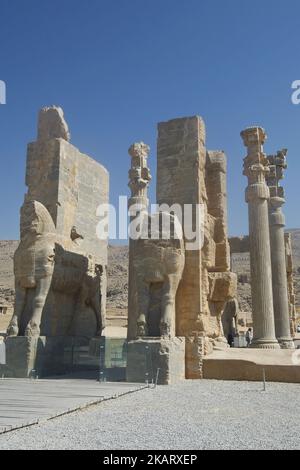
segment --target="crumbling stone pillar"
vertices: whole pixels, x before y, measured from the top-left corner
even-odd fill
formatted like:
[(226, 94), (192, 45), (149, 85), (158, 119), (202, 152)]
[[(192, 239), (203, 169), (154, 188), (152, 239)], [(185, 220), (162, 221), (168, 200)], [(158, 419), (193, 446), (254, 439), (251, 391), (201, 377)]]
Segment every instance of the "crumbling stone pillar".
[(285, 245), (285, 253), (286, 259), (287, 279), (288, 293), (289, 305), (289, 310), (290, 324), (291, 336), (294, 338), (296, 334), (297, 315), (296, 314), (296, 300), (294, 284), (293, 267), (293, 259), (292, 246), (291, 233), (284, 233)]
[(283, 149), (275, 155), (268, 156), (270, 172), (266, 179), (270, 190), (269, 211), (270, 234), (271, 250), (272, 275), (274, 311), (276, 337), (282, 349), (294, 349), (294, 344), (292, 340), (290, 330), (288, 293), (284, 235), (285, 219), (281, 206), (285, 203), (284, 194), (284, 189), (279, 185), (279, 181), (283, 178), (283, 170), (287, 167), (286, 162), (286, 156), (287, 150)]
[[(151, 178), (147, 163), (149, 147), (142, 143), (137, 143), (130, 147), (129, 152), (132, 159), (129, 174), (131, 193), (131, 197), (129, 201), (130, 227), (128, 331), (127, 378), (128, 382), (156, 381), (160, 384), (168, 384), (176, 382), (185, 378), (185, 340), (175, 336), (176, 332), (175, 303), (177, 289), (182, 276), (185, 260), (183, 239), (175, 236), (175, 216), (164, 211), (149, 216), (148, 207), (147, 189)], [(159, 223), (161, 217), (168, 217), (170, 231), (164, 225)]]
[[(201, 116), (191, 116), (158, 123), (157, 158), (157, 202), (160, 207), (167, 206), (180, 208), (182, 212), (183, 228), (185, 240), (185, 266), (176, 297), (176, 334), (186, 338), (186, 378), (197, 379), (202, 378), (202, 363), (203, 355), (212, 352), (213, 348), (224, 348), (229, 347), (223, 333), (221, 318), (226, 302), (236, 295), (236, 277), (230, 270), (229, 246), (227, 241), (226, 174), (226, 155), (220, 151), (207, 151), (205, 144), (205, 124)], [(201, 234), (200, 243), (191, 244), (187, 208), (193, 208), (191, 223), (193, 230), (197, 229), (197, 235)], [(201, 206), (200, 226), (198, 228), (196, 211)]]
[(263, 128), (259, 127), (250, 127), (240, 133), (248, 152), (244, 162), (244, 175), (248, 177), (248, 186), (246, 190), (246, 199), (249, 209), (249, 226), (252, 298), (254, 339), (251, 346), (255, 348), (276, 349), (280, 347), (275, 335), (272, 282), (270, 243), (268, 212), (268, 202), (270, 195), (268, 185), (267, 187), (265, 177), (268, 170), (268, 161), (263, 151), (263, 145), (266, 139), (266, 134)]
[[(151, 175), (147, 163), (148, 155), (149, 157), (150, 147), (142, 142), (138, 143), (135, 143), (129, 148), (128, 152), (131, 158), (131, 167), (129, 171), (129, 183), (128, 185), (131, 190), (131, 196), (128, 202), (130, 221), (131, 223), (136, 215), (137, 211), (147, 214), (149, 202), (147, 194), (149, 184), (151, 180)], [(134, 270), (133, 266), (134, 252), (135, 245), (130, 232), (129, 232), (129, 256), (128, 303), (128, 340), (136, 339), (137, 333), (137, 309), (136, 288), (134, 284)]]

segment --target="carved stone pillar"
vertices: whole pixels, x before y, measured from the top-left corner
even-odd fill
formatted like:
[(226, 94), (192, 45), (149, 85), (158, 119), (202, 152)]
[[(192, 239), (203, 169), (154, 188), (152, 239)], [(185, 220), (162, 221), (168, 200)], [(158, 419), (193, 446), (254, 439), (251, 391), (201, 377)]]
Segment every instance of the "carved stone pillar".
[(130, 231), (129, 251), (128, 340), (126, 378), (130, 382), (152, 382), (157, 381), (158, 384), (166, 384), (175, 383), (185, 378), (185, 338), (175, 337), (175, 301), (178, 285), (181, 278), (184, 266), (184, 242), (171, 237), (167, 238), (163, 236), (163, 228), (157, 227), (157, 239), (149, 237), (149, 228), (153, 228), (148, 211), (148, 203), (147, 190), (151, 177), (147, 162), (149, 147), (143, 143), (137, 143), (130, 146), (129, 153), (132, 159), (129, 174), (129, 186), (131, 190), (131, 197), (129, 201)]
[(135, 143), (129, 148), (128, 152), (131, 158), (131, 167), (129, 171), (129, 186), (131, 190), (131, 197), (129, 200), (129, 208), (135, 204), (139, 206), (141, 211), (147, 211), (149, 202), (147, 196), (148, 186), (151, 180), (151, 176), (150, 171), (147, 165), (147, 161), (150, 151), (150, 147), (141, 141), (140, 143)]
[(296, 299), (294, 285), (294, 278), (293, 274), (294, 270), (293, 265), (293, 261), (292, 244), (291, 233), (285, 232), (284, 236), (285, 240), (286, 267), (287, 271), (287, 277), (288, 293), (289, 305), (290, 325), (291, 335), (293, 339), (296, 334), (297, 324), (296, 303)]
[(281, 348), (288, 349), (293, 349), (294, 345), (290, 331), (289, 308), (285, 247), (284, 231), (285, 223), (285, 218), (282, 210), (282, 206), (285, 202), (284, 195), (284, 189), (279, 185), (279, 181), (283, 178), (283, 170), (287, 167), (286, 162), (287, 149), (283, 149), (275, 155), (268, 156), (270, 172), (266, 179), (270, 190), (269, 211), (270, 234), (271, 250), (272, 272), (273, 296), (274, 308), (275, 328), (276, 336)]
[[(147, 161), (150, 151), (150, 147), (141, 141), (140, 143), (135, 143), (129, 148), (128, 152), (131, 158), (131, 167), (129, 171), (129, 186), (131, 190), (131, 196), (128, 202), (129, 215), (131, 224), (138, 214), (148, 214), (148, 208), (149, 202), (147, 194), (149, 184), (151, 180), (151, 176), (150, 171), (147, 165)], [(128, 299), (128, 340), (135, 339), (137, 335), (136, 327), (138, 314), (137, 310), (136, 299), (134, 281), (132, 261), (133, 260), (134, 242), (132, 230), (130, 224), (129, 235), (129, 260)]]
[(266, 183), (265, 176), (268, 171), (268, 161), (263, 151), (263, 146), (266, 136), (264, 129), (257, 127), (250, 127), (240, 133), (248, 152), (244, 162), (244, 175), (248, 177), (248, 186), (246, 190), (246, 200), (249, 210), (249, 228), (250, 250), (253, 323), (254, 336), (252, 344), (253, 348), (278, 349), (279, 345), (275, 335), (272, 282), (270, 243), (268, 212), (269, 189)]

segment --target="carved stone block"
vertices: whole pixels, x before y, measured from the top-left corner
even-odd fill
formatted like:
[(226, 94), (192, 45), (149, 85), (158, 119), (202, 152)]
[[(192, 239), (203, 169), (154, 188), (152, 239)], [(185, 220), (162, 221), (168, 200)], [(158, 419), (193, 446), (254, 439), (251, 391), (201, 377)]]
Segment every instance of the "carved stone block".
[(127, 367), (127, 381), (143, 383), (146, 381), (155, 383), (157, 378), (157, 383), (161, 385), (166, 385), (175, 383), (185, 379), (185, 338), (152, 338), (148, 337), (143, 339), (132, 341), (128, 343)]

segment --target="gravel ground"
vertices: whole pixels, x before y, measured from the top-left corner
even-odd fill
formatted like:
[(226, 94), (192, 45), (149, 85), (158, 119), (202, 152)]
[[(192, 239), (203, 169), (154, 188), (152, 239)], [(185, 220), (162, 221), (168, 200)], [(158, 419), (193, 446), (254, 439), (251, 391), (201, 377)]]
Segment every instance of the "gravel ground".
[(271, 383), (267, 385), (267, 392), (262, 392), (262, 384), (250, 382), (229, 382), (202, 380), (204, 381), (188, 381), (168, 387), (160, 386), (153, 390), (147, 389), (95, 406), (83, 411), (63, 417), (29, 428), (12, 432), (0, 436), (0, 449), (134, 449), (300, 449), (299, 390), (299, 385)]

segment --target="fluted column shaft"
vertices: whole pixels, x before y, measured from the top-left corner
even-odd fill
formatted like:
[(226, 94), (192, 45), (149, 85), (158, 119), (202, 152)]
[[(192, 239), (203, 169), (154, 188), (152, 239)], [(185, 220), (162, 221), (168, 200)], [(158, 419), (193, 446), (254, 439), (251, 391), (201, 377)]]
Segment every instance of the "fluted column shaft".
[(273, 295), (275, 327), (276, 336), (281, 348), (294, 348), (294, 344), (291, 336), (290, 325), (287, 276), (284, 233), (285, 219), (281, 206), (285, 203), (283, 188), (279, 184), (279, 180), (283, 178), (283, 170), (286, 166), (285, 158), (286, 150), (278, 152), (276, 156), (269, 156), (270, 172), (267, 181), (270, 190), (269, 213), (271, 251)]
[(266, 137), (265, 131), (261, 128), (255, 127), (247, 129), (241, 133), (244, 143), (248, 150), (248, 154), (244, 161), (244, 173), (248, 178), (248, 186), (246, 190), (246, 199), (249, 209), (249, 228), (250, 250), (252, 302), (254, 339), (253, 337), (252, 347), (257, 348), (275, 349), (279, 348), (275, 333), (272, 284), (270, 241), (268, 211), (269, 190), (266, 184), (265, 175), (268, 171), (267, 164), (267, 160), (262, 147)]

